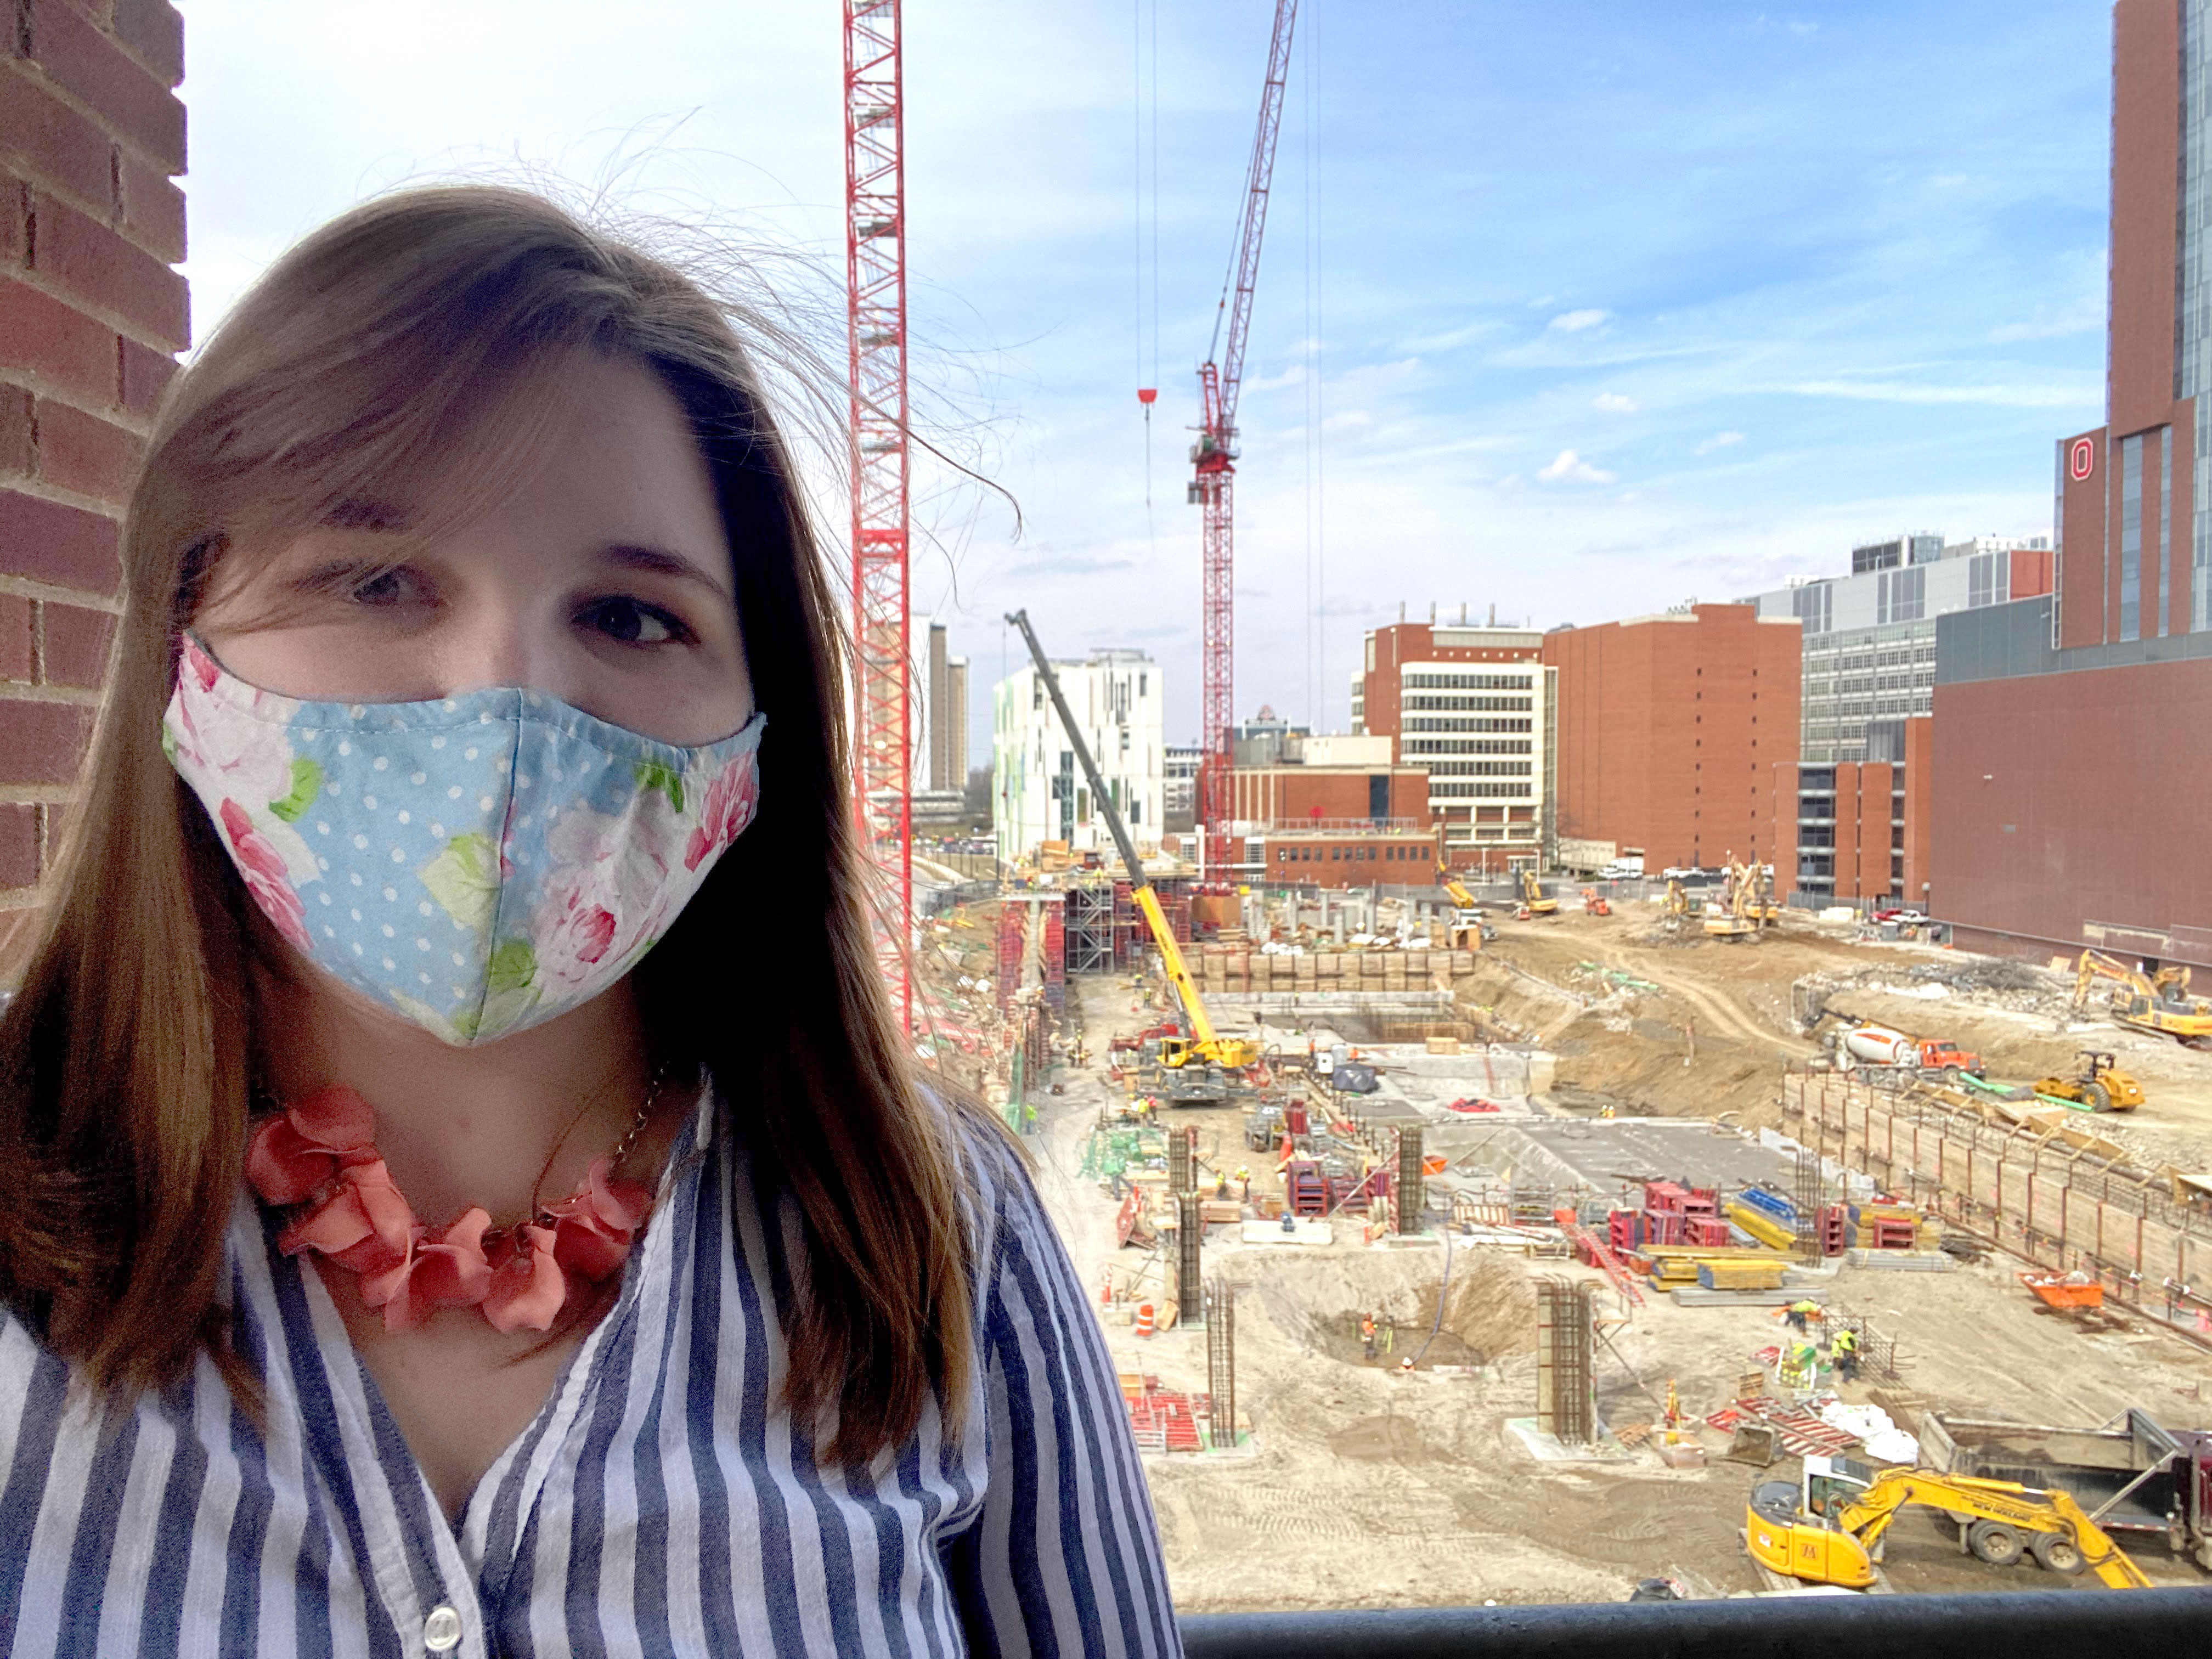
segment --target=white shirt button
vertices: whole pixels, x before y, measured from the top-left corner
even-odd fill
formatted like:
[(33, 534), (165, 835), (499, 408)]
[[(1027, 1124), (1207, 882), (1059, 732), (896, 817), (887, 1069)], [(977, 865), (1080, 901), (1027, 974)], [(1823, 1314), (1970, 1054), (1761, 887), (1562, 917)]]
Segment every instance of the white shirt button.
[(426, 1618), (423, 1627), (423, 1644), (428, 1651), (435, 1654), (444, 1654), (454, 1649), (460, 1642), (463, 1632), (460, 1616), (451, 1605), (441, 1604), (431, 1610)]

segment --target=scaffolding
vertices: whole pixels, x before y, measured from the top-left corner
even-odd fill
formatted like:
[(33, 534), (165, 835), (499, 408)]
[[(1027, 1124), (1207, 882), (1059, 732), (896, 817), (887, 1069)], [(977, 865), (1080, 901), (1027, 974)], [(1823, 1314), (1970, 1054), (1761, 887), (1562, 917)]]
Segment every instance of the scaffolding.
[(1395, 1200), (1395, 1231), (1403, 1236), (1422, 1231), (1425, 1194), (1424, 1138), (1422, 1128), (1416, 1124), (1401, 1127), (1397, 1137), (1398, 1166)]
[(1596, 1416), (1592, 1358), (1593, 1315), (1590, 1284), (1550, 1276), (1539, 1282), (1538, 1416), (1540, 1426), (1562, 1445), (1587, 1446), (1596, 1440)]
[(1826, 1183), (1823, 1176), (1820, 1154), (1815, 1150), (1800, 1145), (1796, 1156), (1794, 1190), (1795, 1230), (1797, 1255), (1816, 1262), (1826, 1255), (1822, 1233), (1822, 1222), (1826, 1206)]
[(1196, 1193), (1184, 1193), (1177, 1197), (1178, 1233), (1176, 1253), (1178, 1318), (1205, 1321), (1201, 1261), (1204, 1224), (1201, 1211), (1202, 1200)]
[(1168, 1138), (1168, 1158), (1170, 1190), (1178, 1196), (1195, 1193), (1197, 1185), (1197, 1131), (1194, 1126), (1182, 1126), (1170, 1130)]
[(1101, 883), (1081, 883), (1065, 889), (1064, 913), (1066, 971), (1070, 974), (1108, 973), (1114, 968), (1113, 895), (1111, 888)]
[(1209, 1391), (1209, 1443), (1213, 1449), (1230, 1449), (1237, 1444), (1234, 1289), (1218, 1277), (1206, 1288), (1205, 1300)]

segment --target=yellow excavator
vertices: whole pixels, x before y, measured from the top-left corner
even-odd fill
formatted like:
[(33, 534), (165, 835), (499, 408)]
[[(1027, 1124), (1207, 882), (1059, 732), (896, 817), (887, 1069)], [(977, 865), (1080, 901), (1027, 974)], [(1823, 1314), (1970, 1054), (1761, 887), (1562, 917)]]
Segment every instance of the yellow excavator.
[[(1132, 896), (1150, 931), (1167, 975), (1181, 1001), (1190, 1035), (1158, 1038), (1158, 1063), (1169, 1072), (1231, 1073), (1255, 1065), (1261, 1057), (1258, 1045), (1249, 1040), (1221, 1036), (1212, 1024), (1197, 985), (1163, 911), (1113, 798), (1082, 736), (1052, 666), (1023, 610), (1006, 618), (1020, 630), (1085, 776), (1092, 800), (1103, 813), (1132, 885)], [(1213, 1097), (1218, 1091), (1194, 1089), (1188, 1098)]]
[(1780, 910), (1769, 896), (1765, 866), (1755, 861), (1747, 864), (1735, 860), (1732, 852), (1728, 855), (1723, 890), (1718, 907), (1707, 905), (1703, 930), (1708, 936), (1728, 941), (1755, 938), (1761, 928), (1774, 924)]
[(1748, 1505), (1744, 1540), (1752, 1558), (1776, 1572), (1812, 1583), (1863, 1589), (1875, 1584), (1886, 1533), (1899, 1511), (1914, 1505), (1942, 1511), (1962, 1529), (1961, 1541), (1967, 1553), (1992, 1565), (2012, 1565), (2027, 1554), (2045, 1569), (2069, 1576), (2088, 1571), (2111, 1589), (2148, 1589), (2151, 1581), (2068, 1492), (1898, 1467), (1881, 1470), (1849, 1458), (1811, 1455), (1804, 1459), (1800, 1485), (1765, 1481), (1754, 1489)]
[(2085, 949), (2078, 960), (2071, 1007), (2076, 1018), (2087, 1012), (2092, 986), (2100, 979), (2114, 981), (2107, 1012), (2117, 1024), (2172, 1038), (2187, 1047), (2212, 1049), (2212, 1000), (2190, 995), (2191, 970), (2184, 965), (2168, 965), (2149, 974), (2130, 967), (2101, 952)]
[(1557, 897), (1547, 897), (1533, 869), (1525, 867), (1519, 872), (1522, 897), (1519, 913), (1524, 918), (1557, 915), (1560, 905)]

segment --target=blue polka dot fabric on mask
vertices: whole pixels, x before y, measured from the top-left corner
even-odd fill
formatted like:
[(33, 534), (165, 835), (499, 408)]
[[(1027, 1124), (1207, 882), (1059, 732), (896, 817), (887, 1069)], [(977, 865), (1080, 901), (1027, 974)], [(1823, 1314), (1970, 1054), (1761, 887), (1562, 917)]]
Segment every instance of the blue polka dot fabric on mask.
[(659, 743), (526, 688), (491, 688), (426, 702), (349, 704), (300, 701), (263, 690), (232, 676), (198, 640), (186, 638), (164, 726), (164, 751), (204, 805), (258, 907), (291, 945), (339, 979), (453, 1045), (483, 1043), (552, 1018), (614, 985), (662, 935), (757, 811), (762, 714), (717, 743), (686, 747)]

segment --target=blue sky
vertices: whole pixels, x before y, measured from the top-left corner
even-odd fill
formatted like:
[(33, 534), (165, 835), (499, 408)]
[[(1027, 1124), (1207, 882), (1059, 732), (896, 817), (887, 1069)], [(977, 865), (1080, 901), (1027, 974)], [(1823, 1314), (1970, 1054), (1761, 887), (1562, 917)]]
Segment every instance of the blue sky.
[[(1539, 625), (1594, 623), (1838, 569), (1852, 542), (1909, 528), (1965, 535), (2049, 533), (2053, 441), (2102, 418), (2111, 21), (2105, 4), (1751, 6), (1304, 0), (1249, 362), (1239, 485), (1237, 699), (1340, 729), (1364, 628), (1461, 604)], [(1252, 135), (1271, 2), (907, 0), (910, 246), (920, 406), (951, 453), (974, 464), (1006, 497), (937, 468), (919, 490), (915, 597), (975, 659), (976, 743), (1006, 646), (1000, 613), (1025, 605), (1055, 653), (1136, 644), (1166, 665), (1171, 738), (1195, 734), (1199, 539), (1182, 456)], [(605, 188), (620, 204), (768, 250), (764, 279), (811, 303), (831, 301), (842, 264), (838, 7), (830, 0), (639, 0), (617, 9), (568, 0), (407, 0), (283, 8), (260, 0), (188, 0), (194, 301), (203, 329), (284, 243), (364, 193), (411, 178), (527, 171)], [(1139, 92), (1158, 119), (1158, 361), (1148, 513), (1138, 296), (1156, 277), (1137, 254)], [(1158, 26), (1157, 74), (1138, 72), (1133, 37)]]

